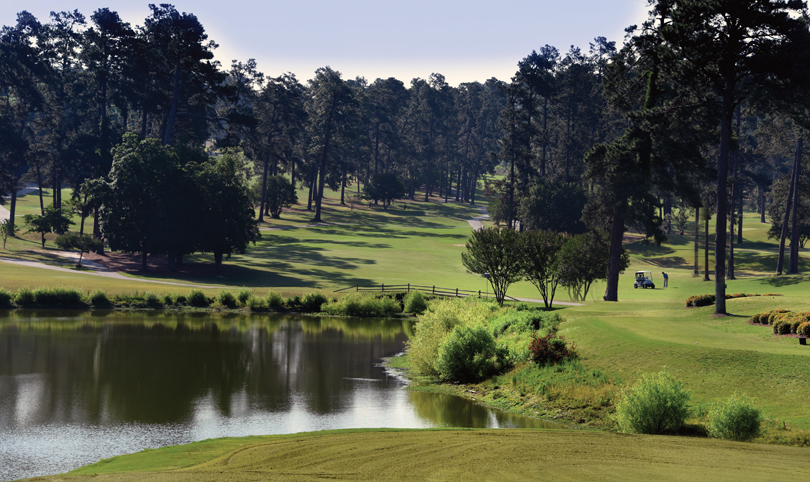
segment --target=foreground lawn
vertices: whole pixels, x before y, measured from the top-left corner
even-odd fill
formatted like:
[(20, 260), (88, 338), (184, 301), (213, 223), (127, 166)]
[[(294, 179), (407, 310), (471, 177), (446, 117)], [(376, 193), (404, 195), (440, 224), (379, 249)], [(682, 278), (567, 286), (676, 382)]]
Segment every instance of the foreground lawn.
[(210, 440), (182, 446), (167, 447), (109, 459), (64, 475), (34, 478), (30, 480), (69, 481), (108, 481), (131, 480), (171, 481), (244, 480), (450, 480), (544, 480), (567, 481), (592, 480), (631, 480), (797, 481), (810, 479), (810, 459), (805, 448), (767, 446), (694, 438), (619, 435), (593, 432), (526, 430), (350, 430), (275, 436)]

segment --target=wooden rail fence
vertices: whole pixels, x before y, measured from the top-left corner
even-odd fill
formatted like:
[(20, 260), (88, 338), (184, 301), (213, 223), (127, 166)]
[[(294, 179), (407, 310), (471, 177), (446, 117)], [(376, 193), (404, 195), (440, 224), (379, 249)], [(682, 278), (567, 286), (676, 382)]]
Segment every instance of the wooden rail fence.
[[(358, 292), (363, 291), (400, 292), (421, 291), (422, 293), (429, 294), (436, 296), (455, 297), (467, 297), (474, 296), (488, 298), (494, 298), (494, 294), (482, 292), (481, 290), (464, 290), (456, 288), (445, 288), (434, 286), (418, 285), (409, 283), (396, 285), (392, 284), (387, 285), (385, 284), (366, 286), (357, 285), (333, 291), (336, 293), (354, 290)], [(507, 296), (504, 298), (514, 301), (520, 301), (515, 298)]]

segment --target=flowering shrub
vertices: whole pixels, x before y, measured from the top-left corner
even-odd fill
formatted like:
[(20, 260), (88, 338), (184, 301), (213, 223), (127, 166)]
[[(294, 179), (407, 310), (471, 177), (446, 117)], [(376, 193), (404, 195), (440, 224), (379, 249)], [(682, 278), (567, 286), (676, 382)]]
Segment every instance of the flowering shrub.
[(531, 360), (541, 366), (552, 364), (556, 364), (564, 360), (577, 358), (575, 346), (568, 347), (563, 337), (558, 335), (555, 329), (544, 336), (538, 336), (535, 332), (531, 336), (532, 339), (529, 346), (530, 356)]

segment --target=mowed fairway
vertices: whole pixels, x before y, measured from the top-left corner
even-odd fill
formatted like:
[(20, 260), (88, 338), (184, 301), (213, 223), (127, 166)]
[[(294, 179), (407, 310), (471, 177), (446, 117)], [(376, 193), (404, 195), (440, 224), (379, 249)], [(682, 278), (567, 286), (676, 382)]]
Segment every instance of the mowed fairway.
[(157, 481), (342, 480), (365, 481), (513, 481), (518, 480), (577, 481), (581, 480), (738, 481), (807, 481), (810, 477), (810, 459), (805, 448), (770, 446), (690, 438), (618, 435), (608, 433), (505, 429), (497, 430), (344, 431), (213, 440), (143, 452), (104, 461), (61, 476), (41, 477), (29, 480), (66, 481), (119, 481), (140, 480)]

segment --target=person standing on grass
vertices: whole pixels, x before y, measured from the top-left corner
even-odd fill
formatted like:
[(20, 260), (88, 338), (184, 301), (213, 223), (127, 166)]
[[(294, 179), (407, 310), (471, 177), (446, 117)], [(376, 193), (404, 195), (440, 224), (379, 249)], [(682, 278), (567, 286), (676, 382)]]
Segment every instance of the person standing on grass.
[(664, 288), (668, 287), (668, 277), (667, 273), (663, 272), (662, 273), (664, 281), (664, 285), (663, 286)]

